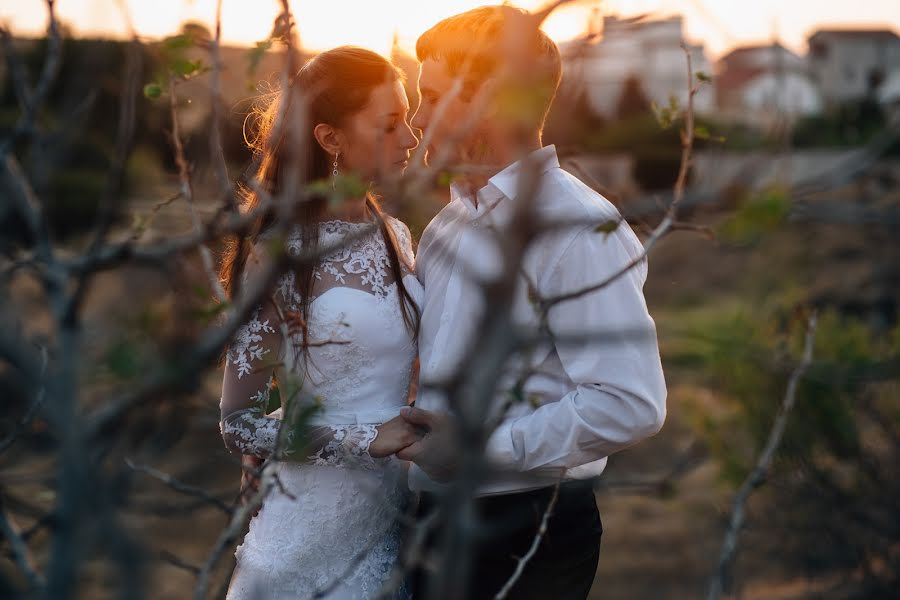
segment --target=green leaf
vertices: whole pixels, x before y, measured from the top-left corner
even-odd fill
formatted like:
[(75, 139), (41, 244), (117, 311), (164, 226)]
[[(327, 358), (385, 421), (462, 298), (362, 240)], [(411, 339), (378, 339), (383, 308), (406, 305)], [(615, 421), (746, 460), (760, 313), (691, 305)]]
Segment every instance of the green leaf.
[(668, 105), (664, 107), (659, 106), (656, 102), (651, 102), (651, 109), (653, 112), (660, 127), (664, 129), (669, 129), (674, 123), (678, 116), (679, 112), (678, 100), (675, 96), (671, 96)]
[(140, 370), (139, 350), (135, 345), (125, 339), (113, 345), (107, 352), (106, 357), (107, 365), (111, 372), (117, 377), (121, 379), (130, 379), (137, 376)]
[(524, 402), (525, 398), (521, 386), (517, 385), (511, 389), (507, 391), (511, 404), (520, 404)]
[(719, 232), (721, 238), (738, 243), (751, 243), (759, 241), (765, 234), (774, 231), (784, 223), (790, 211), (791, 206), (790, 199), (784, 191), (772, 188), (750, 198), (738, 209), (734, 215), (721, 224)]
[(609, 220), (602, 223), (595, 227), (594, 232), (599, 233), (604, 233), (606, 236), (613, 232), (618, 228), (620, 224), (620, 220)]
[(677, 113), (680, 107), (680, 103), (678, 97), (672, 93), (669, 98), (669, 102), (668, 107), (672, 113)]
[(253, 73), (258, 67), (266, 52), (272, 47), (273, 43), (271, 39), (256, 42), (255, 47), (250, 49), (247, 54), (247, 58), (249, 63), (248, 68), (248, 73)]
[(712, 78), (706, 73), (702, 71), (697, 71), (695, 75), (698, 80), (703, 83), (710, 83), (712, 82)]
[(210, 293), (208, 289), (203, 285), (199, 284), (192, 285), (192, 290), (196, 297), (201, 300), (206, 300), (210, 298)]
[[(220, 302), (214, 300), (203, 306), (189, 308), (189, 314), (203, 322), (210, 322), (223, 312), (230, 307), (231, 303), (226, 301), (224, 302)], [(204, 296), (200, 297), (208, 300), (210, 295), (204, 292)]]
[(188, 77), (197, 73), (203, 68), (203, 63), (201, 60), (193, 61), (185, 59), (176, 59), (172, 65), (172, 69), (175, 73), (184, 77)]
[(149, 83), (144, 86), (143, 91), (144, 96), (150, 99), (154, 99), (159, 98), (162, 94), (162, 87), (157, 83)]
[(277, 382), (278, 381), (273, 379), (269, 392), (267, 405), (264, 409), (265, 413), (267, 414), (281, 407), (281, 392)]
[(132, 215), (131, 230), (136, 234), (144, 233), (143, 232), (147, 227), (149, 223), (149, 217), (139, 212), (133, 212)]
[(438, 184), (443, 187), (449, 186), (453, 182), (454, 176), (451, 172), (447, 171), (442, 171), (439, 175), (437, 180)]
[(163, 44), (166, 49), (174, 51), (181, 50), (189, 48), (193, 45), (193, 41), (191, 37), (186, 35), (177, 35), (168, 37), (163, 40)]
[(339, 174), (334, 181), (334, 185), (337, 198), (341, 201), (348, 198), (358, 198), (364, 195), (368, 190), (369, 186), (355, 174)]
[(694, 129), (694, 134), (695, 138), (706, 140), (710, 138), (710, 134), (708, 128), (702, 125), (697, 125)]
[(330, 195), (332, 191), (332, 183), (328, 180), (316, 180), (307, 185), (307, 189), (310, 194), (325, 196)]

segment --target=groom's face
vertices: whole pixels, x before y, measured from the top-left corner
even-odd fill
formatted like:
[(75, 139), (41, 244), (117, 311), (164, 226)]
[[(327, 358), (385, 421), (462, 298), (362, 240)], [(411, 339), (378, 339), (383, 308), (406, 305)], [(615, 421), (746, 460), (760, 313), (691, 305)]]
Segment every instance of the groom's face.
[[(420, 64), (418, 84), (420, 102), (410, 124), (430, 137), (426, 150), (426, 155), (432, 162), (446, 153), (450, 164), (458, 163), (462, 155), (461, 149), (465, 144), (465, 140), (459, 139), (458, 132), (460, 125), (467, 120), (470, 103), (461, 99), (459, 94), (448, 98), (454, 85), (454, 80), (443, 61), (429, 58)], [(445, 100), (446, 104), (439, 114), (436, 110)]]

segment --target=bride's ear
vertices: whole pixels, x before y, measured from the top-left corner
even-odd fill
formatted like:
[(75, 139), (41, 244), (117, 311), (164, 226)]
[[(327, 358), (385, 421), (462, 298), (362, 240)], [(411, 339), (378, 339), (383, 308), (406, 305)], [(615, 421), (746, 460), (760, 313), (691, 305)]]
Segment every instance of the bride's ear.
[(331, 155), (337, 154), (341, 152), (340, 136), (338, 130), (332, 126), (324, 123), (320, 123), (314, 127), (314, 136), (319, 144), (325, 152)]

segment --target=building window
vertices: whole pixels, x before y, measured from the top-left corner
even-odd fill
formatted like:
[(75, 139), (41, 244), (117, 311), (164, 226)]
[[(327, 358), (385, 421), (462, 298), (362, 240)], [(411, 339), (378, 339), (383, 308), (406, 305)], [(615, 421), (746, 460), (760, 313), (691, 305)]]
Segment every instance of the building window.
[(821, 42), (815, 42), (810, 45), (810, 53), (814, 59), (826, 59), (828, 55), (828, 46)]

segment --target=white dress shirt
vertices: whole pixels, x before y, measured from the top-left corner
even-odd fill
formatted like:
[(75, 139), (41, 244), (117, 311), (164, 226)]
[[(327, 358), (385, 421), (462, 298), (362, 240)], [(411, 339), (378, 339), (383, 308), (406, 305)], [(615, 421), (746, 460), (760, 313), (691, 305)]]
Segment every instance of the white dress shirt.
[[(537, 349), (527, 359), (533, 373), (524, 384), (525, 401), (512, 404), (487, 442), (486, 457), (502, 473), (481, 486), (480, 494), (508, 493), (546, 486), (563, 479), (584, 479), (601, 474), (608, 456), (658, 432), (666, 416), (666, 391), (654, 325), (641, 290), (648, 270), (644, 260), (607, 287), (555, 306), (549, 313), (549, 327), (555, 341)], [(435, 217), (422, 235), (416, 260), (416, 272), (425, 290), (419, 338), (420, 384), (416, 406), (429, 410), (447, 410), (443, 393), (427, 385), (452, 375), (467, 351), (477, 348), (477, 326), (484, 306), (478, 280), (495, 276), (502, 267), (496, 232), (507, 225), (515, 210), (519, 173), (525, 161), (519, 161), (497, 174), (479, 191), (477, 204), (452, 187), (452, 201)], [(539, 237), (529, 247), (523, 259), (522, 270), (543, 298), (569, 292), (603, 280), (642, 253), (642, 244), (624, 221), (612, 233), (596, 232), (597, 225), (620, 217), (614, 205), (560, 167), (554, 146), (546, 146), (526, 158), (527, 164), (541, 166), (533, 200), (540, 220), (578, 222)], [(522, 275), (513, 302), (513, 322), (534, 332), (540, 320)], [(441, 486), (412, 464), (408, 481), (413, 490), (438, 491)], [(497, 408), (508, 399), (512, 375), (498, 376)], [(602, 339), (566, 341), (566, 336), (602, 333)]]

